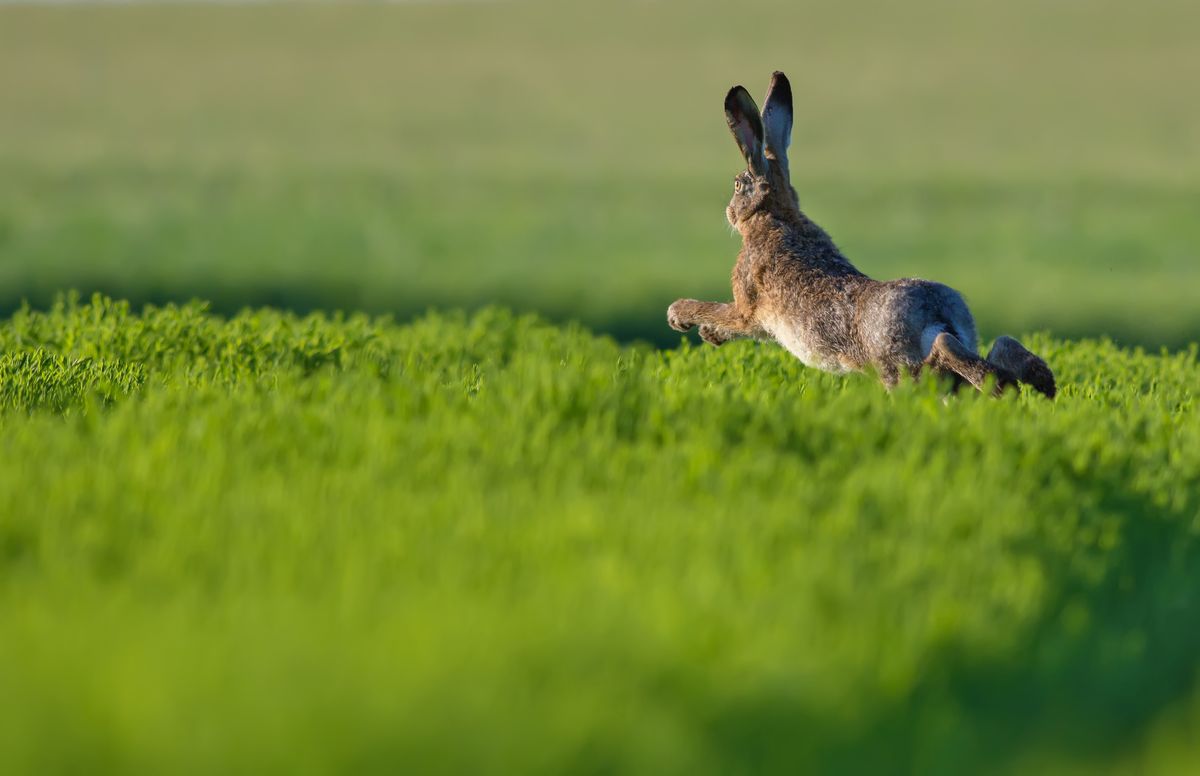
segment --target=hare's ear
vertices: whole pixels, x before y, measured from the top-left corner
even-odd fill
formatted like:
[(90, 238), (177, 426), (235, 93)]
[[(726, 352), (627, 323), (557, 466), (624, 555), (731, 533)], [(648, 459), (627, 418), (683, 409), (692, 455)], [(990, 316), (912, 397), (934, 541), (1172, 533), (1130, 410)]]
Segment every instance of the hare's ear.
[(734, 86), (725, 97), (725, 112), (729, 127), (750, 169), (757, 175), (766, 175), (767, 165), (764, 150), (764, 138), (763, 127), (757, 106), (747, 90), (741, 86)]
[(791, 86), (784, 73), (776, 71), (773, 75), (766, 99), (762, 117), (765, 133), (765, 146), (767, 155), (778, 163), (786, 179), (790, 180), (790, 174), (787, 153), (790, 142), (793, 120), (793, 103)]

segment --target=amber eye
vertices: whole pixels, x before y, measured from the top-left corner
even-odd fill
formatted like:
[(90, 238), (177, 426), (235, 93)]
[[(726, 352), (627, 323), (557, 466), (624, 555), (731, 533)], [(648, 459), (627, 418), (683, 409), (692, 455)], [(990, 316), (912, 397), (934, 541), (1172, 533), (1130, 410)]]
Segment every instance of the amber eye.
[(735, 192), (741, 193), (743, 189), (743, 180), (740, 178), (735, 178)]

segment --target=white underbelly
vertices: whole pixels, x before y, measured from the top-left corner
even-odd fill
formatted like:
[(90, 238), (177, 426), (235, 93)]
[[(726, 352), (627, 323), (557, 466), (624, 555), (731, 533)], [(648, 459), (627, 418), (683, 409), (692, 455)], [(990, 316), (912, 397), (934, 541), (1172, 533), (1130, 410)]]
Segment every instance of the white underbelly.
[(778, 343), (791, 353), (806, 366), (834, 373), (844, 373), (850, 370), (841, 361), (822, 352), (815, 347), (810, 335), (803, 331), (802, 327), (797, 326), (786, 320), (775, 319), (764, 322), (764, 327)]

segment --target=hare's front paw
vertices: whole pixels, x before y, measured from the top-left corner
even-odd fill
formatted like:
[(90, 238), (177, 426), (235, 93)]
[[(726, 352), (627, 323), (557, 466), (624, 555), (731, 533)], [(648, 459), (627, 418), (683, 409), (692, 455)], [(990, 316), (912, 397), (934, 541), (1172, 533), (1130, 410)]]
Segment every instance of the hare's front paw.
[(699, 327), (698, 332), (702, 340), (714, 346), (719, 346), (729, 340), (715, 327), (706, 324)]
[(667, 320), (670, 327), (676, 331), (685, 332), (692, 328), (694, 324), (687, 315), (687, 309), (692, 300), (683, 300), (681, 299), (671, 304), (667, 312)]

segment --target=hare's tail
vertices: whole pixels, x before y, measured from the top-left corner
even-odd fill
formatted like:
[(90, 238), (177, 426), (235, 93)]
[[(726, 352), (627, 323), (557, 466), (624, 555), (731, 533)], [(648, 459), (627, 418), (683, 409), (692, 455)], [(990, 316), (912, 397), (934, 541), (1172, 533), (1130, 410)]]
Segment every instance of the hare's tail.
[(1016, 339), (1006, 336), (1000, 336), (995, 342), (985, 359), (996, 366), (1008, 371), (1019, 381), (1030, 386), (1052, 400), (1057, 393), (1055, 377), (1045, 361), (1027, 349)]

